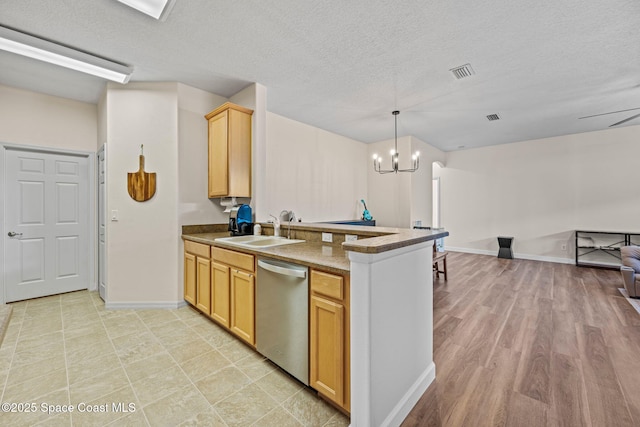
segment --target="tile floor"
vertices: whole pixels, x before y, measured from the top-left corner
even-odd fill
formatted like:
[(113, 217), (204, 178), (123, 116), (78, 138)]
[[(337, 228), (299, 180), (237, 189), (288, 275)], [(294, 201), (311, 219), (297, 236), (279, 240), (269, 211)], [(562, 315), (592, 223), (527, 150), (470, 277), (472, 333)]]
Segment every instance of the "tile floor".
[[(72, 293), (13, 303), (13, 314), (0, 350), (0, 399), (2, 403), (35, 404), (32, 412), (0, 412), (0, 425), (93, 426), (324, 426), (331, 427), (348, 426), (349, 419), (265, 359), (189, 307), (173, 310), (107, 310), (96, 292), (79, 291)], [(74, 405), (74, 413), (62, 412), (53, 405)], [(43, 404), (54, 406), (52, 415), (43, 410)], [(121, 407), (136, 409), (128, 412), (117, 408)]]

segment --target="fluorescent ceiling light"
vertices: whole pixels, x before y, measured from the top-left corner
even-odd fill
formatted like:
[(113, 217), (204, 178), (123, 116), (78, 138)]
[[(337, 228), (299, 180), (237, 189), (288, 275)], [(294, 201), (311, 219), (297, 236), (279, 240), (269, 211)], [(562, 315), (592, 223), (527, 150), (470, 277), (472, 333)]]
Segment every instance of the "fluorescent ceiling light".
[(163, 21), (171, 10), (176, 0), (116, 0), (122, 3), (154, 18)]
[(82, 72), (124, 84), (129, 81), (133, 68), (101, 58), (76, 50), (0, 26), (0, 49)]

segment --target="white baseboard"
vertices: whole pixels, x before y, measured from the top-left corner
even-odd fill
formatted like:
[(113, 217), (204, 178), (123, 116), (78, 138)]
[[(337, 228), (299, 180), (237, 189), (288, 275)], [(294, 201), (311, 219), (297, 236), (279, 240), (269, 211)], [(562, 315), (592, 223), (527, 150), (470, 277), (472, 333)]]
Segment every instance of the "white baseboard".
[(186, 305), (186, 301), (166, 302), (155, 302), (105, 302), (105, 309), (115, 309), (113, 310), (122, 309), (176, 309), (182, 307)]
[[(513, 252), (514, 259), (519, 259), (534, 260), (538, 261), (558, 263), (563, 264), (575, 264), (575, 259), (571, 258), (567, 258), (551, 257), (538, 255), (518, 253)], [(496, 251), (468, 248), (448, 247), (449, 246), (445, 247), (445, 251), (468, 253), (486, 255), (497, 256), (497, 251)]]
[(434, 362), (431, 362), (426, 369), (414, 383), (400, 400), (381, 424), (381, 426), (390, 427), (400, 426), (413, 408), (435, 379), (435, 366)]

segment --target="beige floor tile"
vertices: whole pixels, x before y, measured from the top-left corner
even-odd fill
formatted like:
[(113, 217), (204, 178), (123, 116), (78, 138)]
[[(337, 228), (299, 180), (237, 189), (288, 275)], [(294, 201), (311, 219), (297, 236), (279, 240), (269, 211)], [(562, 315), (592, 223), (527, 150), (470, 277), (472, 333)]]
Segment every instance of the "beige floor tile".
[(145, 406), (162, 398), (170, 394), (178, 391), (185, 386), (192, 384), (189, 379), (178, 366), (161, 370), (131, 383), (141, 405)]
[(250, 384), (231, 396), (215, 405), (216, 410), (228, 426), (235, 427), (248, 426), (264, 416), (278, 405), (273, 399), (255, 384)]
[(123, 368), (119, 367), (112, 370), (74, 383), (69, 386), (70, 399), (72, 404), (77, 404), (83, 402), (89, 402), (100, 398), (124, 387), (130, 384)]
[(78, 360), (74, 363), (68, 365), (67, 369), (68, 375), (68, 380), (70, 385), (107, 373), (121, 367), (120, 361), (117, 355), (113, 351), (106, 354), (98, 355), (94, 358)]
[(206, 411), (196, 414), (192, 416), (188, 419), (179, 424), (179, 427), (228, 427), (227, 425), (218, 414), (216, 410), (212, 407), (209, 407)]
[(192, 326), (192, 329), (208, 342), (213, 348), (218, 348), (238, 341), (232, 334), (224, 330), (213, 322), (209, 320), (205, 319), (206, 321), (195, 326)]
[(130, 334), (133, 331), (145, 331), (146, 327), (140, 318), (134, 313), (127, 313), (120, 316), (103, 319), (104, 326), (110, 338), (114, 339), (115, 338)]
[(303, 389), (287, 400), (281, 405), (290, 413), (304, 425), (317, 426), (322, 426), (337, 412), (330, 405), (319, 398), (310, 391)]
[(2, 346), (4, 347), (0, 347), (0, 371), (8, 371), (11, 365), (15, 352), (13, 347), (8, 347)]
[(104, 327), (100, 318), (93, 319), (88, 319), (84, 321), (80, 322), (67, 323), (63, 319), (63, 328), (65, 339), (69, 339), (79, 337), (85, 335), (90, 335), (96, 333), (102, 333), (106, 335), (106, 331)]
[(50, 357), (41, 361), (34, 362), (30, 364), (13, 366), (9, 371), (7, 382), (7, 386), (18, 384), (29, 380), (35, 378), (43, 376), (53, 371), (66, 368), (66, 361), (63, 354), (54, 352), (52, 357)]
[(67, 412), (65, 413), (58, 413), (60, 414), (45, 419), (41, 421), (33, 426), (40, 427), (68, 427), (72, 426), (71, 413)]
[(136, 411), (114, 421), (106, 425), (108, 427), (141, 427), (150, 426), (141, 408), (138, 408)]
[(234, 363), (236, 366), (251, 379), (255, 381), (263, 377), (268, 374), (276, 368), (276, 366), (259, 353), (253, 352), (254, 353)]
[(228, 397), (249, 384), (251, 380), (239, 370), (232, 366), (221, 370), (198, 381), (195, 384), (200, 391), (208, 401), (209, 403), (214, 404)]
[(143, 408), (145, 414), (151, 426), (173, 426), (177, 425), (193, 416), (193, 414), (205, 411), (209, 406), (207, 401), (193, 385), (188, 385), (182, 389), (171, 394)]
[(216, 350), (212, 350), (206, 353), (182, 363), (181, 366), (184, 371), (191, 380), (195, 382), (224, 368), (230, 366), (231, 362), (223, 356)]
[(62, 331), (62, 319), (60, 315), (57, 317), (33, 318), (24, 320), (22, 326), (21, 331), (21, 335), (27, 334), (31, 335), (36, 336), (47, 334), (51, 332), (58, 331)]
[(125, 370), (131, 382), (135, 382), (148, 376), (167, 369), (177, 368), (178, 366), (173, 358), (166, 352), (161, 352), (150, 357), (127, 365), (125, 365)]
[(68, 353), (73, 353), (83, 348), (90, 347), (103, 347), (107, 344), (111, 344), (111, 341), (107, 335), (104, 330), (100, 330), (93, 333), (88, 334), (79, 336), (75, 336), (67, 338), (65, 333), (65, 351)]
[(236, 340), (229, 342), (229, 343), (218, 348), (218, 350), (224, 356), (234, 363), (248, 356), (256, 354), (256, 352), (240, 341), (236, 339)]
[(67, 361), (68, 365), (71, 365), (80, 362), (84, 360), (90, 360), (102, 356), (109, 354), (115, 353), (115, 351), (112, 342), (104, 342), (98, 345), (90, 346), (83, 346), (78, 348), (71, 351), (66, 352)]
[(26, 333), (21, 334), (16, 344), (15, 352), (20, 352), (34, 348), (41, 347), (39, 348), (44, 348), (58, 344), (60, 344), (64, 338), (62, 331), (58, 331), (36, 336)]
[[(26, 402), (35, 403), (35, 411), (16, 413), (3, 413), (0, 422), (3, 427), (14, 426), (22, 426), (42, 425), (59, 425), (57, 420), (59, 413), (50, 413), (46, 410), (42, 410), (42, 403), (46, 404), (47, 409), (51, 405), (69, 405), (68, 393), (66, 389), (60, 389), (53, 391), (38, 398), (31, 399)], [(12, 399), (11, 402), (17, 402)], [(4, 401), (10, 401), (5, 399)]]
[(279, 403), (283, 402), (291, 397), (303, 388), (302, 384), (292, 378), (287, 374), (278, 369), (276, 369), (271, 372), (257, 381), (256, 382), (263, 390)]
[(341, 413), (337, 413), (322, 427), (349, 427), (350, 423), (350, 418), (345, 415)]
[(266, 427), (270, 426), (277, 427), (302, 427), (302, 424), (286, 411), (282, 407), (278, 406), (263, 417), (256, 421), (253, 425), (257, 427)]
[(32, 402), (36, 399), (53, 391), (67, 388), (67, 378), (65, 369), (59, 369), (54, 371), (50, 371), (44, 375), (30, 379), (26, 381), (6, 386), (3, 399), (4, 401), (15, 402)]
[(140, 310), (136, 312), (142, 321), (149, 326), (168, 322), (173, 321), (177, 319), (175, 312), (177, 310), (159, 309), (152, 309), (150, 310)]
[(13, 367), (29, 365), (38, 362), (42, 362), (50, 357), (54, 354), (64, 354), (64, 344), (61, 340), (57, 342), (45, 342), (38, 346), (21, 351), (16, 351), (13, 360)]
[(182, 363), (209, 352), (214, 349), (207, 342), (199, 338), (189, 343), (178, 344), (178, 345), (165, 346), (170, 354), (171, 354), (178, 363)]
[[(96, 292), (84, 291), (12, 304), (13, 312), (4, 342), (0, 347), (0, 393), (3, 402), (27, 399), (47, 402), (76, 403), (109, 404), (109, 412), (102, 413), (44, 414), (1, 414), (0, 425), (85, 426), (156, 426), (161, 425), (208, 426), (227, 426), (221, 415), (212, 405), (217, 404), (229, 419), (230, 426), (253, 422), (255, 426), (315, 425), (322, 420), (333, 427), (348, 426), (348, 419), (304, 389), (300, 383), (290, 377), (215, 323), (190, 307), (173, 310), (107, 310)], [(111, 403), (135, 404), (136, 412), (113, 412)]]
[(114, 346), (119, 357), (124, 364), (130, 364), (164, 351), (165, 350), (153, 335), (151, 332), (135, 332), (135, 333), (119, 337), (112, 340)]
[[(141, 410), (134, 393), (131, 387), (128, 385), (92, 401), (85, 401), (84, 411), (77, 410), (72, 413), (72, 420), (74, 426), (90, 427), (95, 426), (104, 426), (131, 415)], [(129, 410), (129, 404), (133, 404), (134, 412), (126, 412), (120, 411), (113, 405), (118, 405)], [(115, 425), (120, 425), (116, 422)]]

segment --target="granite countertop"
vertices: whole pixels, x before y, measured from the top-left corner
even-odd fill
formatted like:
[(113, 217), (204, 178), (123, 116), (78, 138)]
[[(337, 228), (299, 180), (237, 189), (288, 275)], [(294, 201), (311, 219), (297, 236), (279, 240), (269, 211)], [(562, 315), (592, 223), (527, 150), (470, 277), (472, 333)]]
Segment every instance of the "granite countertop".
[(317, 268), (337, 273), (348, 273), (350, 264), (346, 251), (338, 244), (331, 244), (315, 242), (308, 242), (285, 245), (267, 248), (258, 248), (254, 249), (244, 248), (219, 242), (215, 242), (215, 238), (225, 237), (229, 237), (229, 233), (214, 232), (212, 233), (204, 233), (182, 234), (183, 239), (232, 250), (280, 260), (303, 264), (313, 268)]
[[(423, 230), (331, 224), (316, 224), (296, 223), (291, 225), (291, 230), (301, 232), (329, 232), (351, 234), (356, 234), (360, 236), (359, 240), (340, 243), (328, 243), (308, 240), (303, 243), (299, 243), (266, 248), (242, 248), (220, 242), (214, 242), (216, 238), (229, 237), (229, 232), (221, 228), (207, 229), (194, 226), (183, 229), (182, 238), (187, 240), (238, 251), (281, 260), (295, 262), (312, 267), (339, 273), (349, 272), (350, 264), (347, 252), (352, 251), (366, 253), (379, 253), (444, 237), (450, 234), (445, 230)], [(270, 223), (262, 226), (271, 227)]]

